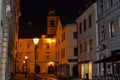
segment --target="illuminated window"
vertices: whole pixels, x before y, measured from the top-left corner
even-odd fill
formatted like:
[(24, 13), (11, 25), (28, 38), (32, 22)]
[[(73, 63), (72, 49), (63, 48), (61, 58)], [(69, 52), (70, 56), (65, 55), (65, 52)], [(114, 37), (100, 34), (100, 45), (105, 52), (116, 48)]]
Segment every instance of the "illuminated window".
[(110, 37), (114, 37), (115, 35), (115, 29), (113, 28), (115, 28), (113, 20), (110, 24), (109, 28), (110, 36)]

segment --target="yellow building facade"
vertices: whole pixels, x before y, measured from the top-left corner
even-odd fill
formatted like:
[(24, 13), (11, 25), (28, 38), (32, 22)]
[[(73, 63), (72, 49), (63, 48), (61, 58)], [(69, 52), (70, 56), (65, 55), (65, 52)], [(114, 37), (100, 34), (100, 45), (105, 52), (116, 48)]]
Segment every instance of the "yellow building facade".
[(78, 69), (77, 66), (77, 53), (78, 55), (77, 48), (77, 24), (75, 23), (67, 24), (63, 26), (59, 18), (56, 32), (56, 48), (57, 64), (57, 75), (65, 77), (70, 77), (79, 75), (78, 74), (77, 69)]
[[(54, 73), (55, 71), (55, 63), (56, 59), (55, 54), (55, 46), (56, 42), (55, 38), (49, 38), (44, 37), (40, 38), (36, 52), (36, 66), (39, 67), (40, 71), (40, 73)], [(16, 72), (24, 72), (24, 68), (27, 67), (27, 72), (32, 73), (34, 73), (34, 53), (35, 55), (34, 49), (34, 45), (32, 37), (31, 39), (20, 39), (18, 40), (17, 49), (16, 68)], [(25, 59), (26, 55), (28, 57), (27, 60)]]

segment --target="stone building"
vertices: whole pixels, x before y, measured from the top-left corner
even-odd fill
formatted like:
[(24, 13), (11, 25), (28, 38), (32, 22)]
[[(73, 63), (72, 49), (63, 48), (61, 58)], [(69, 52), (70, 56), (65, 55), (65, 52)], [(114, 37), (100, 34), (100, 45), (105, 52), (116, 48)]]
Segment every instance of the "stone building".
[(1, 64), (0, 69), (0, 80), (9, 80), (10, 78), (10, 73), (14, 71), (13, 68), (15, 66), (11, 66), (13, 65), (12, 63), (14, 58), (13, 57), (14, 40), (15, 36), (14, 37), (15, 33), (15, 27), (16, 21), (15, 16), (16, 18), (15, 11), (16, 11), (15, 8), (16, 4), (15, 6), (17, 0), (16, 1), (12, 0), (0, 0), (0, 66)]
[(120, 59), (117, 57), (120, 57), (120, 43), (119, 45), (120, 41), (120, 35), (119, 37), (120, 33), (120, 0), (97, 0), (97, 4), (98, 18), (97, 22), (98, 26), (99, 34), (99, 61), (97, 62), (99, 65), (99, 75), (103, 75), (116, 74), (120, 74)]
[(91, 80), (94, 75), (98, 74), (98, 67), (97, 65), (93, 63), (96, 59), (97, 61), (97, 54), (96, 50), (98, 45), (98, 31), (97, 27), (98, 28), (96, 23), (97, 19), (97, 6), (96, 1), (92, 2), (89, 2), (91, 3), (87, 5), (86, 8), (80, 15), (76, 20), (76, 21), (78, 25), (78, 30), (77, 28), (78, 32), (78, 71), (81, 78), (85, 78), (87, 77)]

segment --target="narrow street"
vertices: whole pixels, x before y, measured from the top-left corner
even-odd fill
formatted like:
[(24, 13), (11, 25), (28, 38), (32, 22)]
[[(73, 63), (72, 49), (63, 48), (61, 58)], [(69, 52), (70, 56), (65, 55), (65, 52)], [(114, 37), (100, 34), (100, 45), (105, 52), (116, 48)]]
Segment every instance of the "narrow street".
[[(37, 74), (37, 80), (80, 80), (80, 78), (68, 78), (70, 79), (67, 78), (59, 77), (52, 74)], [(26, 79), (24, 74), (16, 74), (13, 79), (14, 80), (33, 80), (34, 76), (34, 74), (27, 74), (27, 75)]]
[[(37, 80), (59, 80), (57, 77), (57, 76), (50, 74), (37, 74), (36, 77), (37, 75)], [(27, 75), (26, 79), (24, 74), (16, 74), (13, 79), (14, 80), (33, 80), (34, 76), (34, 74), (27, 74)]]

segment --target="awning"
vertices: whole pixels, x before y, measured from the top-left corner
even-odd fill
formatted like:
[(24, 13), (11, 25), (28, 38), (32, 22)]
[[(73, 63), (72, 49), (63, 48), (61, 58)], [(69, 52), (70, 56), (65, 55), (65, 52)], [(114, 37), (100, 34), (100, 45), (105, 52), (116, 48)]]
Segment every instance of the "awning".
[(116, 54), (118, 55), (114, 55), (107, 57), (106, 57), (100, 60), (96, 61), (92, 62), (94, 63), (98, 63), (109, 62), (114, 62), (120, 60), (120, 54)]

